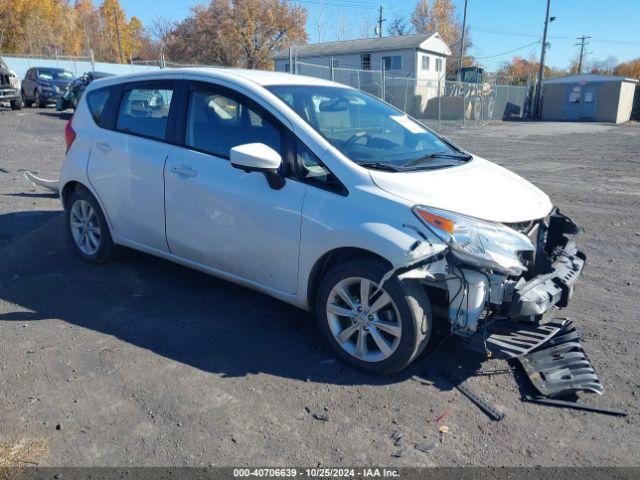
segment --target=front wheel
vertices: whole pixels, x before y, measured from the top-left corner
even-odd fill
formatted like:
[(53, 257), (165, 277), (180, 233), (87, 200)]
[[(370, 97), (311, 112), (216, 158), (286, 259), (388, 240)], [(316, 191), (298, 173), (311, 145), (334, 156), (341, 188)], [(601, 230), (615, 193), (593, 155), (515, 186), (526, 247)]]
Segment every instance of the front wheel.
[(421, 285), (415, 280), (399, 280), (395, 277), (390, 278), (380, 288), (380, 281), (389, 268), (385, 263), (373, 259), (361, 258), (334, 267), (324, 276), (316, 299), (315, 312), (321, 333), (340, 358), (352, 366), (369, 373), (383, 375), (395, 373), (405, 368), (424, 350), (430, 337), (432, 321), (429, 301)]
[(17, 99), (10, 102), (11, 109), (14, 110), (21, 110), (23, 106), (22, 98), (21, 97)]

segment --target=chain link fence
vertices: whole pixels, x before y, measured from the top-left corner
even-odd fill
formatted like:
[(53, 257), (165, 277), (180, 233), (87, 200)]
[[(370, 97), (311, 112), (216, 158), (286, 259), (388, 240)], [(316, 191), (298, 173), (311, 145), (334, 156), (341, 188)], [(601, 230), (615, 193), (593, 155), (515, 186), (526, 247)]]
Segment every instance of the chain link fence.
[(365, 70), (307, 63), (302, 61), (296, 61), (293, 73), (334, 81), (357, 88), (382, 99), (418, 119), (436, 128), (446, 124), (456, 125), (479, 124), (521, 117), (528, 114), (531, 101), (531, 90), (529, 86), (500, 85), (492, 82), (480, 83), (473, 83), (443, 80), (431, 80), (394, 76), (383, 70)]

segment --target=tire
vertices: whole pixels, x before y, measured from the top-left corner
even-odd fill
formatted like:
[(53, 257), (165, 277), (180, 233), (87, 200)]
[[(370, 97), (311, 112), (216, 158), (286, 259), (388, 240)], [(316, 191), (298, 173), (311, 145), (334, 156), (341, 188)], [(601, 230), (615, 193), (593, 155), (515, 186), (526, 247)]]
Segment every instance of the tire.
[(40, 93), (36, 90), (34, 92), (34, 105), (39, 108), (43, 108), (46, 106), (42, 101)]
[(18, 98), (18, 99), (11, 101), (10, 104), (12, 110), (21, 110), (23, 106), (22, 98)]
[(115, 244), (112, 239), (106, 219), (97, 201), (88, 190), (82, 188), (72, 193), (67, 202), (65, 209), (67, 224), (67, 231), (75, 250), (82, 259), (92, 264), (103, 264), (113, 259), (117, 253)]
[[(386, 281), (381, 292), (375, 293), (382, 277), (389, 269), (388, 265), (379, 260), (362, 257), (334, 266), (324, 276), (316, 297), (315, 310), (316, 319), (323, 338), (343, 361), (356, 368), (371, 374), (388, 375), (401, 371), (411, 363), (426, 347), (432, 331), (432, 318), (429, 300), (422, 286), (415, 280), (399, 280), (394, 276)], [(357, 313), (358, 307), (362, 308), (360, 297), (362, 282), (356, 284), (354, 279), (363, 279), (370, 282), (369, 290), (370, 296), (362, 313)], [(342, 287), (346, 287), (346, 293), (356, 306), (350, 309), (342, 294), (335, 295)], [(387, 306), (374, 312), (376, 305), (384, 303), (382, 299), (385, 293), (391, 301)], [(382, 337), (386, 352), (380, 346), (380, 337)], [(359, 347), (361, 336), (363, 347)]]
[(28, 100), (25, 92), (23, 90), (22, 93), (22, 102), (25, 107), (31, 107), (33, 103), (32, 101)]

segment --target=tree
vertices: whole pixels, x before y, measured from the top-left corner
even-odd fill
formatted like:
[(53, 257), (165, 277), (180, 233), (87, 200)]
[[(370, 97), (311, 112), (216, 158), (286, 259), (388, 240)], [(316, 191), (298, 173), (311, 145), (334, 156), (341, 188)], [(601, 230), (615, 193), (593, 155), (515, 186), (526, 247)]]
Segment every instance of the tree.
[(618, 64), (614, 70), (614, 74), (626, 77), (633, 78), (640, 80), (640, 57), (625, 63)]
[(179, 23), (170, 36), (167, 46), (167, 53), (172, 60), (190, 63), (204, 63), (253, 68), (272, 68), (273, 64), (271, 57), (275, 52), (296, 44), (306, 43), (307, 39), (305, 28), (307, 13), (303, 7), (293, 5), (287, 0), (212, 0), (209, 5), (195, 7), (191, 16)]
[(419, 0), (416, 5), (411, 16), (411, 22), (416, 32), (420, 34), (423, 33), (427, 33), (430, 29), (429, 25), (430, 23), (430, 19), (429, 0)]
[(588, 66), (590, 73), (599, 74), (606, 74), (611, 75), (614, 71), (617, 65), (618, 65), (618, 61), (616, 57), (612, 55), (608, 55), (605, 59), (596, 59), (592, 60)]
[(336, 26), (336, 36), (338, 40), (342, 41), (347, 40), (350, 36), (350, 27), (347, 15), (344, 9), (342, 9)]
[[(514, 56), (512, 60), (504, 63), (499, 67), (497, 74), (502, 77), (506, 77), (506, 81), (509, 83), (525, 85), (536, 80), (540, 64), (532, 53), (527, 59), (519, 56)], [(552, 68), (545, 64), (544, 75), (545, 78), (551, 78), (567, 74), (566, 71)]]
[(391, 22), (388, 28), (388, 34), (394, 36), (399, 36), (406, 35), (411, 33), (411, 28), (407, 22), (404, 18), (400, 16), (396, 16)]

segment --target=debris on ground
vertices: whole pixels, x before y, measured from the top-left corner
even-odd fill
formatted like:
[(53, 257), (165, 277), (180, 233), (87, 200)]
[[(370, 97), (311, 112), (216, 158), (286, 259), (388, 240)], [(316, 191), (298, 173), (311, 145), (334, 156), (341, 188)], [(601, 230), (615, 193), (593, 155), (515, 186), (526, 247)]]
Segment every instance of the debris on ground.
[(459, 377), (458, 373), (448, 370), (440, 373), (457, 389), (483, 411), (490, 418), (495, 421), (500, 421), (504, 417), (504, 413), (500, 412), (487, 402), (478, 396), (466, 383), (463, 379)]
[(438, 429), (439, 433), (444, 434), (448, 434), (449, 432), (449, 427), (445, 425), (441, 425)]
[(394, 441), (394, 446), (401, 446), (403, 442), (403, 435), (401, 432), (395, 431), (391, 434), (390, 438)]
[(312, 416), (314, 419), (325, 422), (329, 421), (329, 416), (325, 414), (314, 413)]
[(432, 452), (436, 447), (436, 445), (432, 443), (428, 443), (422, 442), (424, 443), (419, 443), (415, 444), (414, 448), (417, 450), (427, 454)]

